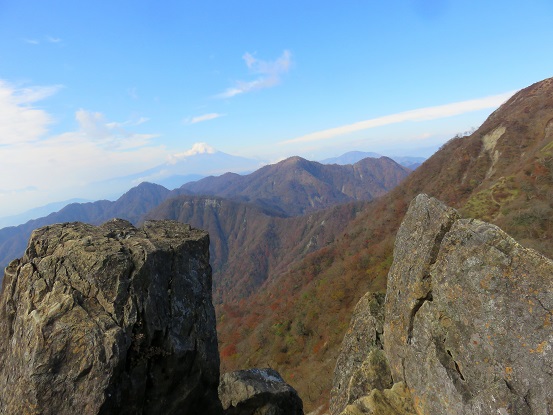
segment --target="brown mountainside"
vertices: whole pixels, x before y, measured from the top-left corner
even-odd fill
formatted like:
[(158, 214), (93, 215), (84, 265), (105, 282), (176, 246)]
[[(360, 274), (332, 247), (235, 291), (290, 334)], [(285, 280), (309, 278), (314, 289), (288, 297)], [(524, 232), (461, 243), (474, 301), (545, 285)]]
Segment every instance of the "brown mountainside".
[(353, 202), (304, 216), (287, 218), (280, 217), (253, 204), (215, 197), (183, 196), (167, 200), (147, 214), (145, 219), (171, 219), (190, 224), (194, 227), (207, 230), (210, 235), (211, 264), (213, 268), (214, 300), (216, 304), (238, 302), (255, 292), (267, 279), (270, 275), (276, 275), (285, 271), (292, 262), (332, 242), (340, 232), (368, 202)]
[(299, 392), (308, 410), (326, 404), (338, 348), (348, 324), (352, 308), (367, 290), (384, 291), (386, 276), (392, 260), (393, 239), (410, 201), (419, 193), (427, 193), (460, 210), (465, 216), (481, 218), (498, 225), (527, 246), (537, 249), (549, 257), (553, 257), (553, 224), (551, 220), (553, 209), (553, 79), (549, 78), (520, 91), (493, 113), (479, 129), (469, 136), (452, 139), (391, 192), (367, 206), (344, 230), (342, 236), (327, 246), (308, 255), (283, 274), (271, 276), (262, 288), (245, 303), (237, 303), (218, 314), (223, 370), (252, 365), (268, 364), (278, 370)]
[(178, 191), (200, 195), (213, 195), (252, 203), (279, 212), (284, 216), (296, 216), (333, 206), (339, 203), (361, 200), (370, 200), (382, 195), (400, 183), (411, 171), (386, 157), (364, 159), (352, 165), (326, 165), (296, 157), (292, 157), (278, 163), (266, 166), (248, 175), (243, 176), (231, 173), (216, 177), (211, 177), (183, 185)]

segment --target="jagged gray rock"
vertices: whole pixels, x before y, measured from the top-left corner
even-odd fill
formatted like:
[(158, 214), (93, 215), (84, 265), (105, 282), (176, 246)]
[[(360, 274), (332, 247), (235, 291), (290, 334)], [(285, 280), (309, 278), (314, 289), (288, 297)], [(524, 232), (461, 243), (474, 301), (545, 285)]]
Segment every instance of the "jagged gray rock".
[(296, 391), (284, 381), (278, 372), (272, 369), (251, 369), (226, 373), (222, 375), (219, 387), (219, 397), (226, 415), (303, 415), (303, 404)]
[(410, 344), (412, 335), (414, 317), (421, 306), (432, 299), (432, 284), (430, 276), (430, 267), (436, 260), (442, 239), (455, 221), (459, 218), (458, 213), (440, 202), (425, 195), (419, 195), (412, 202), (397, 233), (394, 248), (394, 260), (388, 276), (385, 311), (385, 333), (383, 337), (386, 344), (384, 348), (391, 365), (392, 374), (394, 381), (404, 380), (402, 363), (405, 349), (402, 345)]
[(214, 310), (211, 301), (211, 269), (209, 265), (208, 234), (174, 221), (146, 222), (140, 230), (123, 220), (113, 220), (99, 227), (77, 223), (48, 226), (34, 231), (23, 259), (12, 262), (6, 270), (0, 302), (0, 414), (138, 414), (207, 414), (217, 410), (217, 390), (219, 367)]
[(382, 390), (391, 388), (393, 384), (391, 375), (387, 360), (384, 354), (381, 338), (383, 333), (384, 315), (384, 294), (373, 293), (369, 292), (360, 299), (354, 310), (348, 330), (345, 334), (335, 368), (330, 401), (330, 414), (339, 414), (350, 404), (362, 396), (367, 395), (374, 389)]
[(417, 413), (434, 415), (523, 414), (548, 414), (553, 412), (553, 287), (553, 262), (534, 251), (523, 247), (494, 225), (471, 219), (459, 219), (456, 212), (426, 195), (420, 195), (412, 202), (396, 238), (393, 263), (389, 275), (385, 308), (384, 349), (389, 360), (394, 382), (404, 382), (410, 390)]
[(412, 398), (409, 390), (403, 382), (394, 383), (390, 389), (374, 389), (368, 394), (356, 400), (341, 411), (338, 415), (421, 415), (416, 413), (413, 407)]

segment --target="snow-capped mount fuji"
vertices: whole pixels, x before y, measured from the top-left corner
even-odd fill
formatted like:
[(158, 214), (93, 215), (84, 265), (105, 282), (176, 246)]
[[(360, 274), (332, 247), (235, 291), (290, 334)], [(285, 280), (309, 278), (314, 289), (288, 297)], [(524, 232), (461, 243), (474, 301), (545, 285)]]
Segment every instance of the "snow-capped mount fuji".
[(145, 181), (159, 184), (169, 189), (178, 187), (189, 181), (194, 181), (206, 176), (223, 174), (227, 172), (242, 173), (250, 173), (267, 163), (258, 160), (232, 155), (218, 150), (206, 143), (195, 143), (192, 148), (186, 151), (172, 155), (167, 162), (155, 167), (133, 175), (133, 179), (134, 185)]

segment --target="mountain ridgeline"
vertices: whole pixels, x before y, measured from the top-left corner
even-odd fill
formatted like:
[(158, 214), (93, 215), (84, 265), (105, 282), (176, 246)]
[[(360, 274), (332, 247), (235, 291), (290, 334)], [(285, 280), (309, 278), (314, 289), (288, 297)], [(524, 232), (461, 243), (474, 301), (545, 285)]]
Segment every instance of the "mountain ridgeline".
[(349, 201), (369, 200), (381, 195), (395, 186), (408, 175), (410, 171), (389, 159), (383, 157), (379, 159), (364, 159), (350, 166), (323, 165), (296, 157), (292, 157), (274, 165), (267, 166), (253, 173), (242, 176), (231, 173), (216, 177), (210, 177), (171, 191), (157, 184), (143, 183), (130, 190), (114, 202), (104, 200), (90, 203), (73, 203), (60, 210), (45, 217), (29, 221), (22, 225), (0, 229), (0, 266), (5, 267), (13, 259), (22, 255), (29, 237), (33, 229), (55, 223), (78, 221), (93, 224), (100, 224), (113, 217), (121, 218), (136, 223), (140, 222), (148, 212), (165, 200), (184, 194), (196, 194), (226, 197), (238, 202), (249, 203), (255, 205), (271, 216), (293, 216), (315, 211)]
[(22, 255), (32, 231), (37, 228), (52, 224), (78, 221), (98, 225), (112, 218), (119, 218), (134, 222), (138, 222), (141, 217), (168, 197), (170, 191), (159, 185), (148, 183), (142, 183), (121, 196), (117, 201), (100, 200), (95, 202), (79, 203), (71, 203), (59, 211), (38, 219), (31, 220), (22, 225), (0, 229), (0, 267), (5, 268), (10, 261)]
[(229, 173), (216, 177), (210, 177), (181, 186), (180, 191), (191, 194), (202, 195), (213, 195), (240, 201), (253, 203), (283, 216), (297, 216), (333, 206), (337, 204), (361, 200), (371, 200), (382, 195), (394, 187), (409, 174), (410, 170), (399, 165), (387, 157), (375, 158), (366, 158), (351, 165), (327, 165), (309, 161), (299, 157), (291, 157), (279, 163), (266, 166), (246, 176)]
[(331, 243), (341, 231), (369, 202), (350, 202), (303, 216), (291, 217), (282, 217), (250, 203), (244, 203), (217, 197), (183, 196), (167, 200), (146, 215), (144, 219), (151, 220), (170, 219), (192, 224), (196, 227), (207, 230), (211, 237), (210, 251), (213, 270), (214, 300), (216, 304), (237, 302), (254, 293), (270, 276), (279, 275), (298, 259)]

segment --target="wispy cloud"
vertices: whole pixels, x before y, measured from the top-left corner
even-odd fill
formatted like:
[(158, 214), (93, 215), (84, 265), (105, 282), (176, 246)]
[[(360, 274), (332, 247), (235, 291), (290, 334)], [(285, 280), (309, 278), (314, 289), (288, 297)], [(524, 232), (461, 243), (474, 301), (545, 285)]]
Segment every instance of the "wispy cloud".
[(39, 45), (43, 41), (45, 41), (49, 43), (58, 43), (62, 42), (62, 39), (60, 38), (55, 37), (51, 36), (47, 36), (44, 38), (42, 38), (42, 41), (38, 39), (34, 38), (25, 38), (22, 40), (26, 43), (34, 45)]
[(123, 127), (126, 125), (139, 125), (134, 122), (127, 122), (123, 123), (113, 122), (106, 122), (103, 114), (96, 112), (92, 112), (81, 109), (76, 112), (76, 118), (79, 124), (80, 128), (77, 133), (66, 133), (69, 134), (78, 134), (80, 138), (84, 138), (87, 141), (110, 150), (115, 151), (127, 150), (135, 148), (143, 147), (149, 144), (151, 140), (158, 136), (155, 134), (139, 134), (128, 131)]
[(132, 87), (127, 89), (127, 94), (130, 95), (128, 96), (134, 100), (138, 100), (139, 98), (138, 92), (136, 87)]
[(185, 124), (194, 124), (211, 120), (225, 116), (227, 114), (213, 113), (210, 113), (202, 115), (193, 117), (186, 118), (184, 121)]
[(241, 94), (274, 86), (280, 83), (282, 75), (288, 72), (292, 63), (292, 56), (290, 51), (284, 50), (281, 56), (274, 61), (266, 61), (258, 59), (250, 53), (245, 53), (242, 57), (251, 73), (258, 75), (257, 78), (250, 81), (237, 81), (234, 86), (217, 95), (218, 98), (229, 98)]
[(52, 121), (51, 117), (43, 110), (34, 108), (33, 104), (46, 98), (56, 93), (62, 86), (32, 87), (18, 88), (0, 80), (0, 145), (16, 144), (20, 143), (37, 141), (46, 131), (48, 126)]
[(122, 122), (112, 122), (106, 123), (106, 126), (111, 129), (124, 128), (122, 127), (138, 126), (145, 123), (149, 121), (150, 119), (146, 117), (140, 117), (138, 118), (133, 118), (129, 120)]
[(37, 187), (33, 186), (26, 186), (28, 187), (12, 189), (8, 190), (4, 189), (0, 189), (0, 196), (4, 197), (7, 196), (20, 194), (25, 193), (34, 192), (38, 190)]
[(497, 95), (438, 106), (422, 108), (370, 119), (330, 129), (319, 131), (281, 142), (280, 144), (286, 144), (312, 142), (330, 139), (355, 132), (382, 126), (410, 121), (416, 122), (432, 120), (449, 117), (479, 110), (498, 107), (500, 105), (513, 95), (515, 91)]

